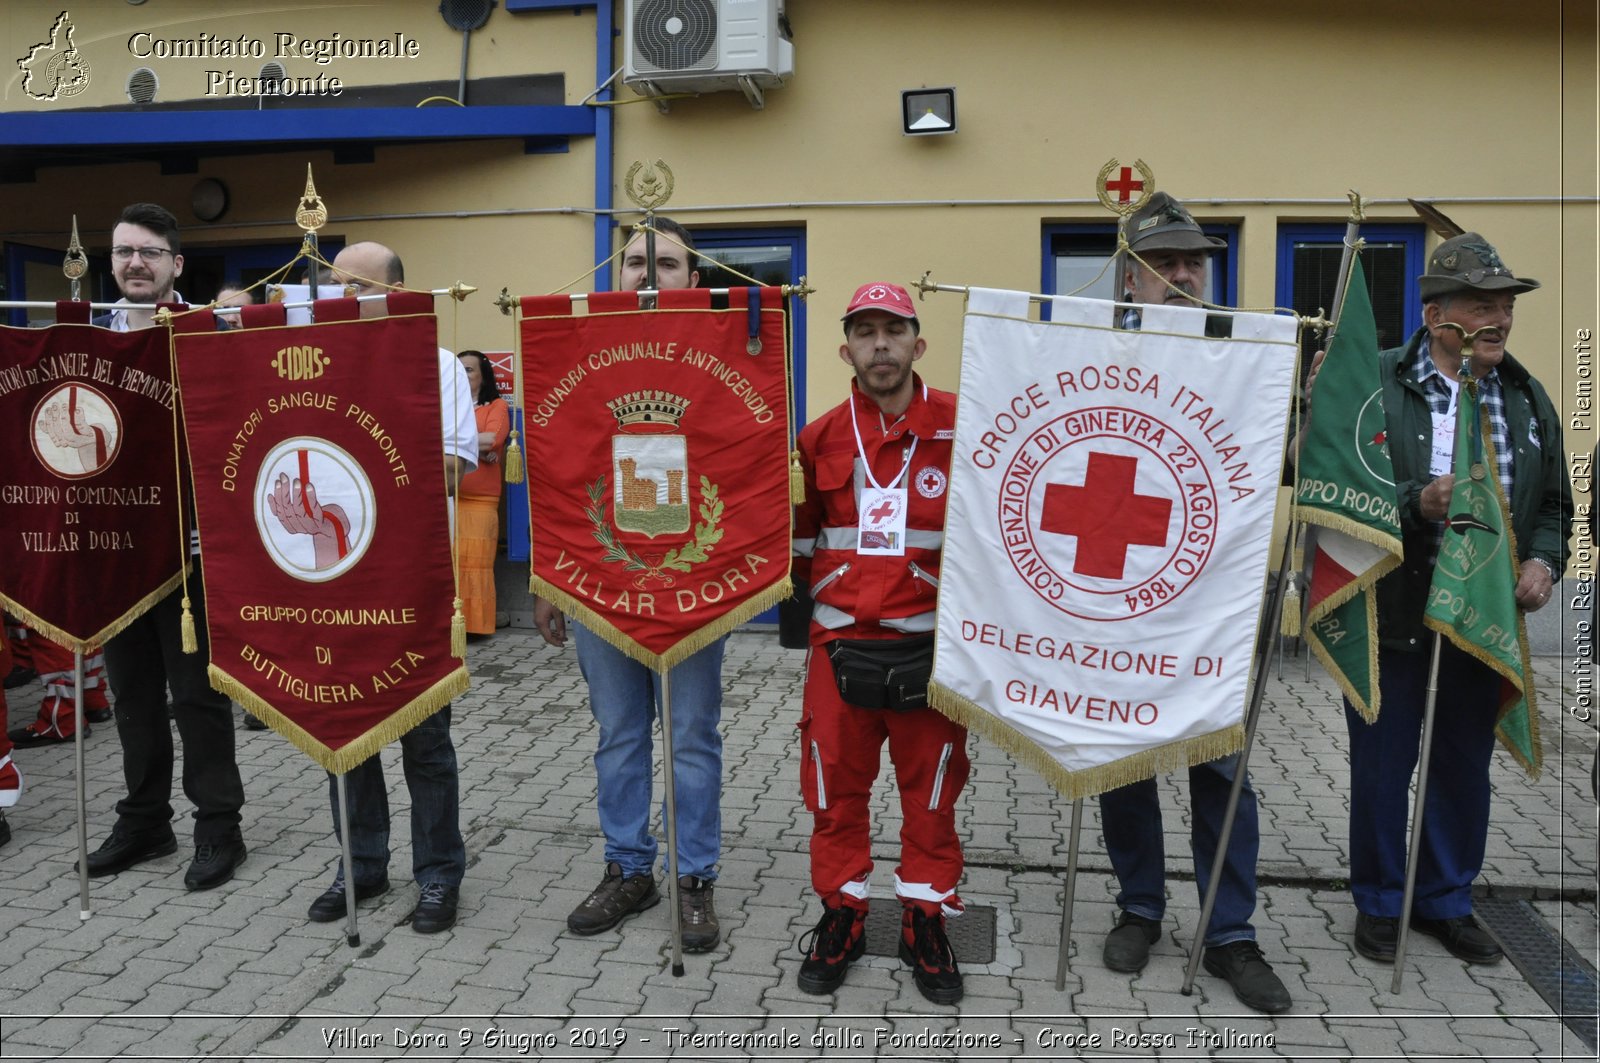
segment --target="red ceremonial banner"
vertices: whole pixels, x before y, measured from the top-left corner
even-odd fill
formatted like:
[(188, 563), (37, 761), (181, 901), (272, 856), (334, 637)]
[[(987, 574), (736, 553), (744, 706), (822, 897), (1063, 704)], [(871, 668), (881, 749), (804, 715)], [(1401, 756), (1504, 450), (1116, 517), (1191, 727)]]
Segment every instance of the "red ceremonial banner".
[(176, 343), (182, 413), (190, 451), (202, 544), (213, 684), (287, 737), (331, 772), (347, 772), (468, 688), (468, 671), (449, 651), (455, 589), (443, 463), (439, 352), (431, 313), (309, 325), (189, 333), (180, 328)]
[(0, 603), (28, 624), (69, 649), (85, 653), (125, 627), (178, 584), (187, 552), (171, 371), (169, 329), (156, 327), (123, 334), (85, 324), (60, 324), (40, 329), (0, 328), (0, 427), (0, 464), (6, 471), (0, 490)]
[(784, 318), (779, 288), (733, 289), (724, 308), (712, 309), (709, 289), (660, 292), (660, 308), (641, 311), (634, 291), (590, 294), (587, 315), (574, 315), (567, 296), (525, 298), (521, 330), (530, 497), (534, 500), (531, 588), (628, 654), (654, 668), (668, 668), (790, 593), (789, 416)]

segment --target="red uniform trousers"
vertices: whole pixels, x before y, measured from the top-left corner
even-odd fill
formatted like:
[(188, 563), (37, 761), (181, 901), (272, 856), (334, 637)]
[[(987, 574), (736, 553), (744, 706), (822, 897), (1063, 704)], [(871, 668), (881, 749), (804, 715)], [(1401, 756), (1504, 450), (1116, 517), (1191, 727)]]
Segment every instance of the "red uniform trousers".
[(801, 786), (805, 805), (815, 816), (810, 850), (813, 887), (826, 906), (866, 909), (872, 868), (869, 802), (887, 737), (902, 808), (901, 861), (896, 870), (895, 891), (900, 900), (932, 914), (959, 915), (964, 906), (954, 891), (963, 871), (962, 852), (954, 821), (954, 805), (969, 776), (970, 764), (966, 749), (967, 730), (930, 708), (902, 711), (862, 709), (841, 700), (824, 646), (809, 651), (801, 724)]
[[(22, 782), (20, 774), (12, 760), (13, 745), (7, 734), (8, 722), (7, 704), (3, 689), (0, 689), (0, 808), (10, 807), (16, 803), (21, 794)], [(0, 629), (0, 676), (8, 674), (13, 664), (9, 641)]]
[[(39, 734), (65, 738), (76, 735), (74, 711), (74, 653), (29, 628), (26, 641), (31, 657), (31, 665), (37, 672), (45, 687), (45, 695), (30, 729)], [(103, 651), (97, 648), (84, 655), (83, 704), (85, 713), (109, 708)]]

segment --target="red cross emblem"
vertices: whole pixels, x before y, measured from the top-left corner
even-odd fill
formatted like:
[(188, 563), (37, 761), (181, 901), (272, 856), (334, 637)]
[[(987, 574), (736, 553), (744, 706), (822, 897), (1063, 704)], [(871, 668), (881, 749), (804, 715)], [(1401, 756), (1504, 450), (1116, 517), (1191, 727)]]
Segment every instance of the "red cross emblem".
[(1131, 193), (1144, 191), (1144, 181), (1133, 178), (1133, 171), (1131, 167), (1122, 166), (1118, 177), (1106, 181), (1105, 188), (1108, 193), (1115, 193), (1117, 202), (1122, 203), (1127, 203), (1131, 201), (1132, 197)]
[(877, 507), (869, 511), (868, 517), (875, 524), (888, 520), (895, 514), (897, 508), (891, 500), (885, 498)]
[(1166, 546), (1172, 503), (1171, 499), (1135, 493), (1138, 458), (1091, 451), (1082, 486), (1047, 483), (1039, 528), (1050, 533), (1077, 536), (1078, 543), (1072, 571), (1087, 576), (1122, 579), (1130, 545)]

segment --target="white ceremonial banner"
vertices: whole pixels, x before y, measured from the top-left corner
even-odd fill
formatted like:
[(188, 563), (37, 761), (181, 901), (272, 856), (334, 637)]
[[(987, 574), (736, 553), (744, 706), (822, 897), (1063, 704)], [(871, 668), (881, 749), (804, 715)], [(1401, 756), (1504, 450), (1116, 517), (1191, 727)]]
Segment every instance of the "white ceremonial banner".
[[(1141, 329), (1114, 328), (1113, 304), (1100, 300), (1054, 298), (1049, 322), (1029, 321), (1027, 294), (972, 289), (967, 306), (930, 701), (940, 710), (1000, 744), (1075, 799), (1235, 751), (1242, 746), (1246, 693), (1268, 562), (1297, 351), (1295, 318), (1259, 314), (1214, 314), (1192, 307), (1143, 307)], [(1208, 316), (1232, 327), (1228, 339), (1205, 336)]]

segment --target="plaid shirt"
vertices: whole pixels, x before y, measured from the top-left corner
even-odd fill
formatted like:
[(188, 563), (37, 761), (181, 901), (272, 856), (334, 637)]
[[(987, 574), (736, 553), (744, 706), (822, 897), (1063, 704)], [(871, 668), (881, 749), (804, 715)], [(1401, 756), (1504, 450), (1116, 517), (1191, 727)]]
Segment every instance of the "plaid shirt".
[[(1478, 400), (1488, 415), (1490, 444), (1496, 459), (1496, 469), (1503, 496), (1509, 505), (1513, 482), (1513, 462), (1509, 428), (1505, 413), (1504, 395), (1497, 369), (1491, 369), (1487, 375), (1478, 381)], [(1440, 416), (1450, 414), (1454, 391), (1431, 357), (1431, 336), (1424, 334), (1409, 372), (1420, 385), (1433, 415)], [(1429, 565), (1435, 562), (1445, 529), (1444, 521), (1431, 522)]]

